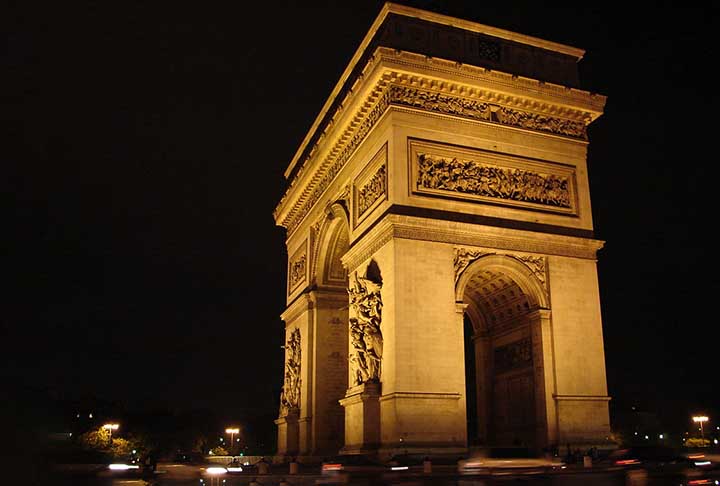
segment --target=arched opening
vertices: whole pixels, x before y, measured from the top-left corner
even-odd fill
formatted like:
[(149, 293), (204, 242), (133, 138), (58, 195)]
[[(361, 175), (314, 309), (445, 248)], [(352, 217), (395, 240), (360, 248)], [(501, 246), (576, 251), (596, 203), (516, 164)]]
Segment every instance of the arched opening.
[(488, 255), (477, 259), (463, 273), (458, 283), (458, 298), (465, 306), (466, 391), (468, 420), (468, 443), (470, 447), (483, 446), (523, 446), (533, 448), (542, 446), (543, 409), (539, 407), (544, 392), (542, 380), (537, 379), (537, 363), (543, 363), (533, 355), (540, 352), (533, 329), (537, 316), (536, 310), (546, 305), (545, 295), (539, 282), (528, 267), (514, 257), (499, 255)]
[(348, 274), (342, 263), (342, 258), (349, 249), (349, 228), (348, 215), (344, 206), (339, 203), (334, 203), (327, 208), (323, 223), (319, 227), (315, 239), (316, 256), (313, 260), (314, 266), (311, 273), (314, 286), (318, 288), (335, 289), (341, 289), (346, 292), (348, 287)]
[(347, 386), (348, 363), (347, 359), (348, 337), (348, 274), (342, 263), (342, 258), (349, 249), (349, 227), (346, 212), (341, 204), (334, 204), (328, 210), (326, 219), (320, 227), (317, 236), (317, 254), (313, 271), (313, 288), (314, 322), (313, 337), (315, 344), (314, 366), (316, 371), (314, 375), (313, 445), (312, 450), (315, 455), (336, 454), (344, 444), (344, 410), (338, 402), (344, 397)]

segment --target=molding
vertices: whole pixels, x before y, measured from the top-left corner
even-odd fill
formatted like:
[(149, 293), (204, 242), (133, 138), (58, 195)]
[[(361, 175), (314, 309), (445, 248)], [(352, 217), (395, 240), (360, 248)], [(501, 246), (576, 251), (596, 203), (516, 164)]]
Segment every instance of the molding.
[(380, 47), (375, 52), (375, 57), (384, 62), (387, 67), (406, 72), (420, 70), (431, 73), (439, 78), (433, 82), (439, 85), (446, 91), (476, 96), (487, 101), (492, 101), (496, 98), (512, 106), (531, 108), (538, 112), (546, 112), (566, 117), (586, 120), (589, 124), (600, 116), (607, 100), (605, 96), (580, 89), (512, 74), (500, 71), (435, 57), (430, 57), (412, 52)]
[(611, 396), (601, 395), (568, 395), (554, 394), (553, 398), (558, 401), (596, 401), (607, 402), (611, 400)]
[(356, 244), (352, 244), (349, 250), (342, 258), (343, 265), (350, 271), (359, 267), (361, 263), (368, 260), (378, 251), (394, 237), (394, 229), (385, 217), (375, 225), (372, 230), (368, 233)]
[(367, 54), (372, 42), (390, 14), (396, 14), (428, 21), (434, 23), (451, 26), (465, 30), (543, 49), (575, 57), (579, 62), (585, 54), (584, 50), (558, 43), (462, 19), (388, 2), (383, 7), (352, 57), (297, 151), (285, 172), (286, 179), (297, 164), (305, 149), (331, 109), (334, 102), (338, 97), (345, 86), (351, 82), (351, 76), (360, 68), (359, 64)]
[(281, 414), (274, 422), (275, 424), (280, 425), (286, 424), (289, 425), (294, 425), (298, 423), (300, 410), (299, 408), (291, 408)]
[(455, 305), (455, 311), (462, 316), (464, 316), (465, 312), (466, 312), (469, 305), (468, 303), (460, 302), (456, 302)]
[(347, 389), (345, 397), (340, 399), (339, 402), (341, 406), (346, 407), (349, 405), (371, 401), (377, 401), (380, 397), (381, 386), (377, 383), (364, 383)]
[(287, 328), (289, 323), (293, 321), (303, 313), (313, 310), (314, 304), (308, 293), (302, 293), (286, 309), (279, 317), (285, 322)]
[(430, 219), (402, 216), (389, 215), (393, 226), (393, 237), (397, 238), (414, 239), (500, 250), (563, 256), (590, 259), (595, 259), (597, 250), (601, 248), (603, 242), (590, 239), (544, 234), (520, 230), (510, 230), (480, 225), (468, 225), (464, 223), (456, 223), (452, 226)]
[(348, 293), (345, 287), (339, 289), (333, 288), (317, 288), (308, 292), (309, 300), (314, 304), (313, 308), (318, 308), (326, 304), (330, 304), (335, 305), (339, 303), (347, 305), (348, 301)]
[[(541, 233), (523, 230), (501, 228), (485, 225), (445, 221), (419, 217), (386, 213), (384, 217), (380, 220), (357, 241), (342, 258), (343, 265), (350, 270), (357, 268), (361, 263), (369, 259), (386, 244), (395, 238), (427, 241), (472, 247), (491, 253), (504, 255), (508, 252), (530, 253), (596, 260), (598, 252), (604, 245), (603, 241), (588, 238)], [(517, 259), (524, 264), (537, 276), (535, 269), (522, 259)], [(539, 281), (547, 286), (547, 275), (544, 280)], [(532, 258), (540, 258), (532, 255), (526, 255)]]
[(489, 123), (530, 130), (582, 140), (588, 139), (586, 129), (589, 115), (569, 111), (560, 115), (555, 115), (552, 108), (522, 100), (515, 96), (499, 95), (485, 91), (476, 91), (474, 96), (458, 94), (458, 89), (452, 86), (449, 92), (437, 89), (439, 85), (418, 77), (411, 77), (405, 81), (408, 85), (390, 85), (390, 104), (419, 109), (430, 112), (456, 116)]
[(404, 399), (421, 399), (444, 400), (458, 400), (463, 396), (458, 393), (441, 393), (419, 392), (393, 392), (391, 393), (385, 394), (380, 397), (380, 401)]
[(527, 314), (528, 319), (532, 322), (537, 321), (550, 320), (552, 316), (552, 311), (549, 309), (535, 309)]
[[(405, 68), (427, 71), (429, 62), (425, 56), (379, 47), (358, 79), (358, 89), (350, 90), (292, 180), (273, 213), (277, 224), (286, 227), (290, 236), (321, 197), (340, 171), (385, 112), (392, 107), (402, 107), (473, 120), (477, 122), (538, 132), (548, 135), (586, 141), (586, 127), (601, 114), (606, 98), (583, 91), (480, 68), (467, 67), (458, 63), (432, 58), (432, 66), (436, 68), (442, 66), (445, 79), (452, 74), (461, 81), (437, 80), (422, 74), (411, 74), (390, 69), (387, 64), (405, 64)], [(344, 106), (357, 105), (352, 113), (344, 113)], [(361, 86), (365, 99), (357, 99)], [(340, 118), (346, 121), (343, 127), (337, 127)], [(472, 69), (472, 79), (467, 74), (467, 69)], [(500, 77), (505, 85), (497, 85)]]

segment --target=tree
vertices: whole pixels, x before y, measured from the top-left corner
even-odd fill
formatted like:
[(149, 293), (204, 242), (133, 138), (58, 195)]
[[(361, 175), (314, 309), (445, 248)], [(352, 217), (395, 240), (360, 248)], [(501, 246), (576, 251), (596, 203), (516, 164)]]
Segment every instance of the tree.
[(213, 455), (224, 456), (228, 455), (228, 451), (223, 447), (221, 446), (217, 446), (210, 450), (210, 454)]
[(118, 437), (111, 437), (110, 431), (102, 427), (89, 431), (79, 437), (80, 445), (85, 449), (105, 453), (110, 455), (115, 458), (127, 457), (131, 455), (133, 449), (137, 450), (142, 448), (140, 444), (134, 440), (130, 440)]

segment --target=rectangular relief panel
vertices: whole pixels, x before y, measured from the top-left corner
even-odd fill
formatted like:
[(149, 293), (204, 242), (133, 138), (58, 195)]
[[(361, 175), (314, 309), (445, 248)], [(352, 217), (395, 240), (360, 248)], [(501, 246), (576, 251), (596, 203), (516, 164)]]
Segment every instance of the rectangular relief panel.
[(387, 142), (377, 153), (355, 180), (353, 184), (353, 227), (357, 227), (360, 223), (368, 217), (375, 208), (387, 200)]
[(484, 203), (530, 210), (557, 213), (572, 216), (578, 216), (577, 189), (575, 166), (566, 165), (475, 149), (408, 138), (410, 170), (410, 193), (417, 195), (448, 198), (477, 203)]
[(305, 240), (294, 252), (288, 262), (288, 278), (287, 276), (288, 286), (287, 292), (290, 297), (293, 293), (293, 292), (307, 282), (308, 262), (307, 240)]

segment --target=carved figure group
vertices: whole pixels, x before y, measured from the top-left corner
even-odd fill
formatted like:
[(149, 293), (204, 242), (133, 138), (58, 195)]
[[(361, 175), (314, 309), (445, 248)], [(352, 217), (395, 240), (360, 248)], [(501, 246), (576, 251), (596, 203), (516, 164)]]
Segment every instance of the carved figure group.
[(482, 164), (472, 160), (465, 160), (420, 153), (418, 157), (418, 187), (422, 188), (466, 193), (474, 195), (528, 202), (567, 208), (571, 207), (569, 185), (569, 179), (551, 174), (540, 174), (521, 169), (505, 168)]
[(386, 171), (385, 165), (382, 165), (367, 184), (362, 187), (358, 192), (358, 216), (362, 215), (371, 207), (373, 203), (385, 193), (386, 179), (385, 175)]
[(305, 279), (306, 265), (306, 255), (302, 254), (296, 261), (292, 262), (289, 274), (290, 286), (292, 288), (297, 284)]
[(300, 384), (301, 380), (300, 375), (301, 366), (300, 329), (295, 329), (288, 338), (286, 346), (286, 357), (284, 381), (280, 398), (280, 415), (286, 415), (289, 410), (293, 408), (298, 408), (300, 403)]
[(382, 310), (382, 301), (380, 291), (381, 285), (368, 279), (359, 277), (355, 273), (349, 290), (350, 310), (349, 324), (350, 328), (350, 337), (352, 348), (349, 359), (350, 373), (352, 384), (357, 385), (371, 381), (379, 382), (381, 371), (381, 363), (383, 351), (383, 340), (380, 327)]
[(466, 98), (409, 87), (392, 85), (389, 91), (391, 103), (442, 113), (463, 116), (474, 119), (534, 130), (548, 132), (576, 138), (586, 138), (585, 122), (564, 119), (510, 108), (474, 99)]

